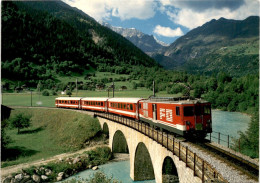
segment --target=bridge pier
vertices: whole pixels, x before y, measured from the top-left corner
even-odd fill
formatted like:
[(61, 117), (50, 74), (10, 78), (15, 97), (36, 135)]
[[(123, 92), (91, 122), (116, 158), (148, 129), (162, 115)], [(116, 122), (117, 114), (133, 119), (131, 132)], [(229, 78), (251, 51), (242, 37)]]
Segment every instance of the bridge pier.
[[(109, 131), (109, 146), (111, 149), (116, 148), (113, 145), (115, 139), (116, 133), (121, 132), (125, 137), (129, 152), (130, 156), (130, 177), (134, 180), (142, 180), (151, 178), (155, 177), (156, 183), (162, 183), (163, 178), (163, 166), (166, 158), (171, 158), (176, 168), (178, 177), (180, 183), (201, 183), (201, 179), (193, 176), (193, 171), (189, 168), (187, 168), (185, 163), (179, 160), (177, 156), (173, 155), (173, 153), (160, 145), (160, 144), (139, 132), (133, 129), (118, 123), (99, 117), (98, 118), (102, 128), (103, 128), (105, 124), (105, 129)], [(139, 161), (143, 158), (147, 158), (143, 161)], [(151, 168), (147, 168), (147, 166), (152, 166)], [(149, 160), (148, 155), (150, 158), (150, 163)], [(107, 129), (106, 125), (109, 127)], [(139, 165), (144, 166), (140, 167)], [(139, 149), (141, 146), (141, 150)], [(143, 171), (147, 170), (147, 172)], [(134, 170), (137, 169), (137, 171)]]

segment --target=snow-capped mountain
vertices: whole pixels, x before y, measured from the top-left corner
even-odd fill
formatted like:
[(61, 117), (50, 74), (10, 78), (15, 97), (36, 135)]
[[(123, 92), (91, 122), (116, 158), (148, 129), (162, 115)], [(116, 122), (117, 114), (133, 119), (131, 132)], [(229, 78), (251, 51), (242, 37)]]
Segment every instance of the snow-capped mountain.
[(149, 55), (153, 55), (155, 53), (159, 52), (168, 45), (165, 43), (156, 39), (153, 35), (149, 35), (145, 34), (138, 30), (134, 28), (129, 28), (115, 27), (105, 22), (98, 22), (102, 25), (105, 26), (118, 33), (129, 40), (139, 48), (143, 51)]

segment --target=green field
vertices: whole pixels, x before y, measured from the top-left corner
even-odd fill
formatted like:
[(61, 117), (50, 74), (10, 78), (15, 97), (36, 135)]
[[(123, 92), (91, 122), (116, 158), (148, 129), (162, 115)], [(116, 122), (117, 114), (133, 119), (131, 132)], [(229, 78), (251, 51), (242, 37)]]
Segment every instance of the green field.
[(74, 151), (79, 149), (83, 147), (84, 143), (89, 139), (95, 136), (97, 132), (101, 130), (100, 124), (97, 119), (91, 117), (85, 114), (79, 113), (72, 111), (65, 110), (47, 109), (23, 109), (13, 108), (11, 114), (11, 118), (15, 115), (19, 113), (25, 114), (31, 116), (31, 120), (32, 126), (28, 128), (21, 130), (21, 134), (17, 134), (17, 129), (10, 129), (10, 125), (6, 130), (6, 134), (11, 138), (12, 142), (8, 146), (6, 151), (2, 153), (1, 163), (2, 167), (38, 160), (44, 159), (59, 154), (70, 151)]
[[(30, 92), (24, 93), (2, 93), (2, 103), (3, 105), (12, 106), (31, 106), (31, 96)], [(47, 96), (42, 96), (42, 95), (35, 92), (35, 94), (33, 91), (32, 96), (32, 106), (37, 107), (35, 106), (51, 107), (55, 107), (55, 98), (63, 96), (67, 96), (68, 95)], [(135, 90), (127, 90), (123, 91), (117, 90), (114, 92), (114, 96), (117, 97), (134, 97), (147, 98), (153, 94), (154, 93), (150, 90), (146, 89), (139, 89)], [(79, 90), (77, 94), (76, 94), (75, 90), (72, 94), (72, 97), (107, 97), (109, 92), (105, 91), (97, 91)], [(156, 96), (161, 97), (172, 97), (181, 96), (179, 95), (167, 94), (166, 90), (161, 92), (157, 93), (156, 92)], [(112, 97), (112, 89), (109, 93), (109, 96)]]

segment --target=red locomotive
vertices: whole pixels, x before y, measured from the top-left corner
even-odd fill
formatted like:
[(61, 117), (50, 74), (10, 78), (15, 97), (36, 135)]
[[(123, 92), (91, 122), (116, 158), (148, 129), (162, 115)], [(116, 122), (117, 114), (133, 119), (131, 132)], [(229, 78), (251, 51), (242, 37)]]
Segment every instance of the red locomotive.
[(56, 107), (65, 108), (72, 108), (77, 109), (97, 111), (106, 112), (112, 113), (140, 120), (149, 124), (155, 128), (159, 128), (185, 137), (191, 136), (195, 136), (199, 138), (204, 138), (207, 134), (212, 132), (211, 108), (211, 104), (209, 102), (198, 99), (176, 98), (152, 98), (148, 99), (138, 98), (98, 98), (90, 97), (86, 98), (76, 97), (60, 97), (56, 99)]

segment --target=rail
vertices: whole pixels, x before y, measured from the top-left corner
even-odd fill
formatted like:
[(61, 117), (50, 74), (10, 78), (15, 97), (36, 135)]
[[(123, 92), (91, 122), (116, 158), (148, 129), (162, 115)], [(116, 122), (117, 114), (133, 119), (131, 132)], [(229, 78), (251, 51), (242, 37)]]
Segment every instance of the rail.
[(137, 131), (147, 136), (152, 139), (166, 148), (179, 158), (179, 160), (183, 161), (186, 165), (186, 167), (188, 167), (193, 170), (194, 176), (198, 176), (202, 181), (202, 183), (207, 182), (222, 182), (227, 183), (227, 180), (226, 180), (220, 175), (216, 169), (212, 167), (209, 163), (204, 160), (191, 151), (187, 146), (183, 146), (180, 141), (171, 136), (166, 132), (160, 131), (153, 128), (149, 126), (141, 121), (137, 121), (133, 119), (126, 118), (118, 115), (107, 113), (100, 113), (96, 112), (95, 111), (94, 116), (105, 118), (124, 125), (136, 130)]

